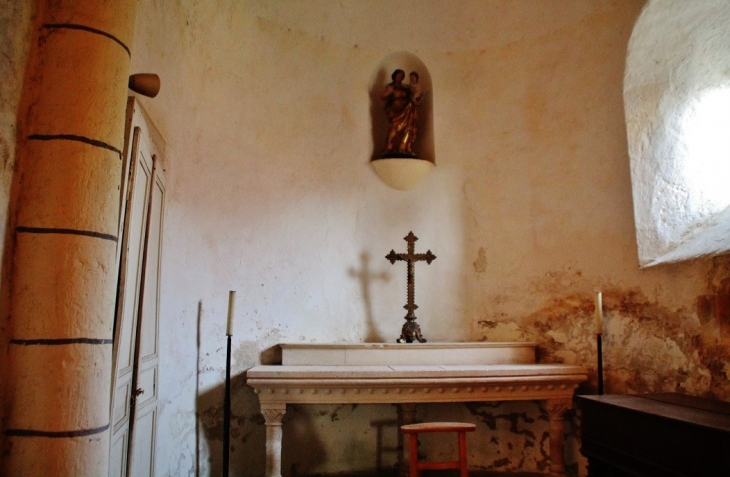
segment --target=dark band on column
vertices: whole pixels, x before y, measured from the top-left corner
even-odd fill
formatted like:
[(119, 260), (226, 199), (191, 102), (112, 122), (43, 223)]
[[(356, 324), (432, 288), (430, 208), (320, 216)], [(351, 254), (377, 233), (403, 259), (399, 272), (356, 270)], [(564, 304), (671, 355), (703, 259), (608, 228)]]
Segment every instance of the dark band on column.
[(65, 24), (44, 24), (43, 27), (50, 29), (68, 29), (79, 30), (88, 32), (104, 36), (111, 39), (117, 43), (124, 48), (130, 58), (131, 58), (131, 53), (129, 48), (119, 39), (113, 35), (104, 31), (83, 25), (77, 24)]
[(118, 240), (117, 236), (93, 231), (59, 228), (46, 228), (36, 227), (18, 226), (16, 228), (16, 232), (21, 233), (44, 234), (51, 234), (74, 235), (84, 236), (112, 241), (116, 243)]
[(82, 338), (62, 338), (60, 339), (14, 339), (10, 340), (10, 344), (27, 346), (30, 345), (43, 345), (47, 346), (62, 345), (77, 344), (100, 345), (108, 345), (113, 343), (112, 339)]
[(46, 141), (55, 140), (67, 140), (80, 142), (109, 150), (118, 154), (121, 160), (122, 152), (118, 148), (99, 140), (88, 138), (83, 136), (68, 134), (56, 134), (52, 135), (46, 134), (33, 134), (28, 136), (28, 140), (42, 140)]
[(104, 432), (110, 428), (109, 424), (98, 428), (66, 431), (45, 431), (29, 429), (9, 429), (4, 432), (6, 436), (31, 437), (63, 438), (68, 438), (81, 437), (99, 434)]

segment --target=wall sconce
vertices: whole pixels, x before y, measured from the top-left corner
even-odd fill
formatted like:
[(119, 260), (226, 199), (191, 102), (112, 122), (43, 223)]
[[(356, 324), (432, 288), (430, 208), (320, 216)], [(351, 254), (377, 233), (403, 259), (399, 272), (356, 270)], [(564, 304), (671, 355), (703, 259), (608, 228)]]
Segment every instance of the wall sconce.
[(137, 73), (139, 74), (134, 74), (129, 77), (128, 87), (133, 91), (148, 97), (153, 98), (158, 94), (161, 86), (159, 77), (157, 74), (147, 73)]
[(406, 52), (397, 52), (389, 55), (382, 60), (375, 69), (370, 85), (373, 150), (370, 163), (374, 171), (385, 184), (399, 190), (409, 190), (420, 184), (435, 165), (434, 149), (432, 86), (430, 74), (424, 63), (413, 54)]

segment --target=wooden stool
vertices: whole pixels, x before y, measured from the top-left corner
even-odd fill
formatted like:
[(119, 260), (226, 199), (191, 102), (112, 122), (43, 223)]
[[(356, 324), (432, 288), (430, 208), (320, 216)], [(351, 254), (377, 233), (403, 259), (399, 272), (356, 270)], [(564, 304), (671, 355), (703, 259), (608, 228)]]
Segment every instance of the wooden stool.
[[(476, 424), (449, 422), (433, 422), (428, 423), (411, 424), (401, 426), (401, 431), (405, 434), (410, 434), (409, 451), (409, 458), (410, 472), (409, 477), (418, 477), (420, 469), (460, 469), (460, 477), (468, 477), (467, 463), (466, 442), (465, 433), (475, 431)], [(459, 452), (459, 459), (455, 461), (438, 462), (418, 461), (418, 434), (427, 432), (458, 432)]]

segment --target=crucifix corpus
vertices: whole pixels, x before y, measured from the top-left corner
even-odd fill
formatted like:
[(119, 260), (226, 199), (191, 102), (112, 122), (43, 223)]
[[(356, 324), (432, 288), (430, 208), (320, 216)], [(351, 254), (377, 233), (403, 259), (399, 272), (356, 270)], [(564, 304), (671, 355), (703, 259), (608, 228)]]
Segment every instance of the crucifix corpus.
[(426, 261), (428, 265), (437, 258), (429, 249), (426, 253), (415, 253), (415, 242), (419, 239), (411, 232), (404, 238), (408, 244), (408, 249), (407, 253), (397, 253), (393, 250), (385, 257), (393, 264), (397, 261), (407, 261), (407, 303), (404, 307), (408, 312), (405, 318), (406, 322), (403, 326), (401, 336), (397, 340), (398, 343), (411, 343), (416, 340), (422, 343), (427, 341), (423, 336), (421, 332), (420, 327), (415, 321), (417, 318), (413, 312), (419, 307), (414, 303), (415, 287), (415, 262), (420, 261)]

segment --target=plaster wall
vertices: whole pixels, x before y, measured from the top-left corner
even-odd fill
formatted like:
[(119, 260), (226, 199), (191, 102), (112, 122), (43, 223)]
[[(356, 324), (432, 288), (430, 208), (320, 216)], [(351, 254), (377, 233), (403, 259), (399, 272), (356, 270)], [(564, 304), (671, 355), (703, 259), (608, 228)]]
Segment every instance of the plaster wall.
[(624, 89), (629, 150), (631, 161), (640, 263), (647, 265), (727, 251), (730, 246), (730, 193), (726, 179), (730, 174), (730, 140), (727, 135), (730, 119), (730, 4), (722, 0), (687, 2), (679, 0), (652, 0), (646, 7), (637, 22), (629, 45)]
[[(140, 0), (131, 70), (160, 73), (163, 88), (155, 100), (140, 99), (167, 141), (168, 197), (163, 252), (159, 435), (157, 461), (158, 475), (216, 475), (220, 470), (227, 292), (238, 290), (233, 342), (233, 410), (231, 463), (233, 475), (264, 475), (264, 425), (254, 396), (241, 375), (251, 365), (276, 361), (276, 342), (394, 341), (400, 333), (405, 299), (405, 266), (390, 266), (383, 255), (406, 248), (403, 237), (411, 230), (418, 236), (417, 250), (431, 249), (439, 259), (416, 267), (416, 299), (420, 324), (428, 340), (534, 340), (540, 342), (540, 361), (583, 364), (591, 370), (591, 380), (580, 392), (596, 392), (593, 291), (602, 289), (606, 316), (604, 342), (607, 390), (612, 393), (672, 390), (729, 400), (730, 262), (722, 257), (638, 270), (622, 88), (627, 44), (643, 2), (527, 1), (211, 2)], [(369, 82), (376, 64), (393, 51), (411, 51), (427, 65), (432, 79), (436, 168), (417, 189), (404, 193), (385, 187), (368, 167), (371, 145)], [(386, 468), (394, 462), (395, 408), (388, 406), (289, 406), (284, 423), (284, 476)], [(539, 471), (548, 466), (547, 416), (537, 403), (531, 404), (422, 406), (418, 419), (466, 419), (480, 425), (470, 444), (470, 464), (481, 469)], [(569, 427), (567, 459), (572, 471), (585, 475), (574, 416)], [(436, 456), (451, 450), (438, 442), (425, 450)]]

